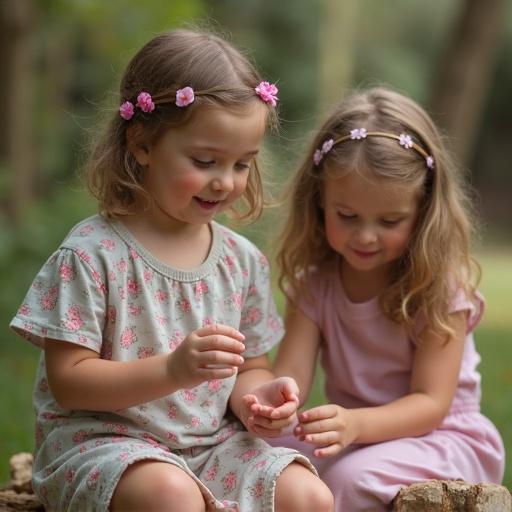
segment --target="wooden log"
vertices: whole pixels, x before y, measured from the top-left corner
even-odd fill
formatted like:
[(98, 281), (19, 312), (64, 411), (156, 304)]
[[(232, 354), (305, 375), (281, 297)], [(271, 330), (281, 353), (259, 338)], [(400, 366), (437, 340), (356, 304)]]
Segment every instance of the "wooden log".
[(12, 456), (10, 460), (11, 476), (11, 480), (9, 484), (0, 490), (0, 512), (33, 511), (44, 512), (44, 509), (40, 501), (33, 492), (31, 481), (32, 474), (33, 458), (31, 453), (19, 453)]
[(416, 483), (402, 489), (394, 500), (393, 507), (393, 512), (512, 512), (512, 498), (508, 489), (502, 486), (490, 483), (471, 484), (461, 481), (441, 481), (434, 480)]

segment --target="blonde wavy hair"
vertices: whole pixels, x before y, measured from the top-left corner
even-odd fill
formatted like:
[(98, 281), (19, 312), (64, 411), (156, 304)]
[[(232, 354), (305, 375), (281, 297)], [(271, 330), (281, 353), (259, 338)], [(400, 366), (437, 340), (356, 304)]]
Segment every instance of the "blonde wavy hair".
[[(156, 110), (147, 114), (136, 108), (134, 117), (129, 121), (122, 119), (117, 108), (110, 115), (104, 131), (100, 131), (94, 141), (84, 168), (89, 190), (98, 201), (100, 212), (109, 219), (134, 213), (142, 200), (148, 206), (152, 204), (152, 199), (144, 189), (142, 168), (129, 150), (128, 130), (132, 130), (129, 136), (150, 144), (156, 143), (166, 130), (183, 126), (194, 116), (203, 112), (210, 106), (220, 106), (235, 112), (244, 110), (251, 102), (260, 101), (254, 90), (262, 79), (249, 59), (224, 39), (210, 32), (185, 29), (178, 29), (157, 36), (142, 47), (128, 64), (120, 84), (118, 106), (127, 101), (136, 102), (137, 95), (142, 91), (149, 92), (154, 99), (158, 98)], [(262, 174), (255, 158), (242, 199), (246, 211), (238, 211), (234, 205), (227, 214), (238, 219), (255, 219), (261, 214), (264, 203)], [(174, 105), (176, 90), (190, 85), (196, 93), (196, 100), (184, 109)], [(268, 109), (268, 123), (273, 127), (277, 126), (277, 114), (274, 108), (265, 103)]]
[[(327, 244), (324, 228), (324, 218), (321, 199), (325, 177), (356, 172), (371, 180), (383, 180), (401, 187), (412, 186), (419, 192), (419, 213), (407, 250), (396, 263), (390, 284), (380, 298), (381, 307), (388, 318), (403, 325), (411, 333), (420, 315), (424, 316), (430, 329), (448, 340), (453, 333), (448, 316), (455, 291), (461, 289), (472, 301), (480, 276), (480, 268), (470, 253), (471, 238), (475, 225), (470, 206), (470, 197), (459, 168), (455, 164), (440, 133), (427, 113), (414, 101), (388, 88), (378, 87), (355, 93), (340, 102), (317, 133), (302, 164), (293, 178), (287, 194), (287, 213), (279, 240), (277, 258), (280, 269), (279, 285), (284, 292), (290, 286), (293, 295), (307, 293), (305, 286), (307, 272), (333, 261), (340, 256)], [(336, 144), (324, 157), (318, 166), (314, 165), (313, 154), (325, 141), (349, 134), (351, 130), (363, 127), (368, 130), (395, 134), (408, 133), (426, 153), (434, 158), (435, 164), (433, 170), (428, 168), (424, 157), (416, 150), (406, 150), (395, 141), (384, 137), (369, 137), (360, 143), (349, 140)]]

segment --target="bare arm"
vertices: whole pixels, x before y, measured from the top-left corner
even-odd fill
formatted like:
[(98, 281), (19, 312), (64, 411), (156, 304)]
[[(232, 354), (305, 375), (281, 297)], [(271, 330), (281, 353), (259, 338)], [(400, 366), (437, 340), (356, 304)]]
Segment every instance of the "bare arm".
[(467, 325), (467, 312), (458, 312), (451, 315), (452, 327), (455, 331), (455, 336), (448, 343), (444, 343), (434, 334), (425, 329), (421, 336), (421, 342), (416, 351), (411, 377), (410, 394), (391, 403), (380, 407), (358, 409), (354, 410), (355, 419), (361, 428), (356, 442), (365, 443), (373, 443), (394, 438), (409, 436), (417, 436), (430, 432), (442, 422), (449, 410), (457, 387)]
[[(245, 348), (242, 342), (243, 336), (236, 329), (218, 324), (204, 327), (190, 333), (174, 352), (142, 359), (123, 362), (101, 359), (99, 354), (89, 349), (61, 341), (45, 340), (45, 356), (49, 385), (59, 405), (66, 409), (75, 409), (101, 411), (114, 411), (154, 400), (184, 388), (193, 387), (207, 380), (228, 378), (233, 375), (237, 367), (243, 364), (243, 358), (239, 355)], [(213, 369), (210, 365), (221, 365)]]
[(451, 315), (451, 323), (456, 335), (446, 344), (430, 331), (426, 330), (421, 334), (421, 342), (416, 351), (413, 364), (409, 394), (388, 404), (369, 408), (347, 409), (335, 404), (330, 404), (316, 407), (299, 415), (301, 425), (295, 431), (295, 435), (307, 442), (319, 446), (314, 455), (321, 457), (332, 456), (351, 443), (376, 443), (398, 438), (423, 435), (435, 429), (443, 420), (450, 408), (457, 386), (464, 345), (467, 322), (467, 312), (458, 312)]
[(169, 378), (167, 370), (167, 356), (163, 355), (124, 362), (112, 361), (101, 359), (99, 354), (92, 350), (60, 341), (46, 340), (45, 356), (49, 385), (59, 405), (66, 409), (74, 409), (104, 411), (117, 410), (153, 400), (177, 390), (176, 384)]
[(280, 345), (274, 365), (274, 371), (277, 376), (288, 376), (294, 378), (299, 387), (300, 393), (299, 397), (301, 405), (307, 400), (314, 376), (316, 364), (321, 338), (321, 334), (317, 325), (306, 315), (289, 301), (286, 306), (285, 325), (286, 333)]

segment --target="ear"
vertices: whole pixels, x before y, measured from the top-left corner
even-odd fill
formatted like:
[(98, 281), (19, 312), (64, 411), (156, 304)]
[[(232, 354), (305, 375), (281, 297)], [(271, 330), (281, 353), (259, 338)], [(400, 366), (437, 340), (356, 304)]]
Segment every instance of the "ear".
[(128, 149), (137, 161), (141, 166), (145, 166), (149, 164), (149, 149), (144, 137), (143, 130), (140, 124), (131, 124), (127, 129), (126, 135), (127, 139), (127, 145)]

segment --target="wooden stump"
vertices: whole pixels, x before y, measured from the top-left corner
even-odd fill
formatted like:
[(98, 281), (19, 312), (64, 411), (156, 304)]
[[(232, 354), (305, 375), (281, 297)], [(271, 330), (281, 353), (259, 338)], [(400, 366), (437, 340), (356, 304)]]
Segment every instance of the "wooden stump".
[(508, 489), (502, 486), (490, 483), (471, 484), (461, 481), (440, 481), (434, 480), (413, 484), (401, 490), (394, 501), (393, 512), (512, 512), (512, 498)]
[(32, 454), (28, 453), (19, 453), (11, 457), (10, 461), (11, 475), (11, 480), (9, 484), (0, 490), (0, 512), (26, 511), (31, 511), (44, 512), (44, 509), (40, 501), (33, 492), (31, 483), (33, 459)]

